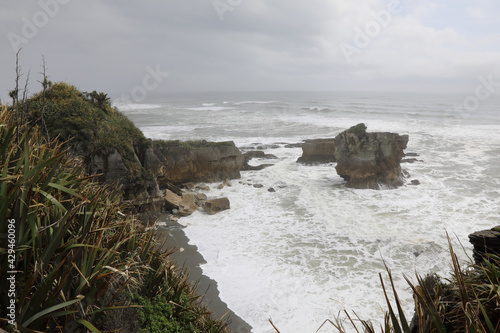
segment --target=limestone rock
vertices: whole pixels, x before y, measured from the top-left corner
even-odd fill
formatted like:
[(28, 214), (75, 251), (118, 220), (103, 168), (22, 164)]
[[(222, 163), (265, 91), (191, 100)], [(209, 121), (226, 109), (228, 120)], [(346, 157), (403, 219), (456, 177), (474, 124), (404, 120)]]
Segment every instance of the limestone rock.
[(208, 199), (206, 203), (205, 203), (203, 207), (208, 214), (212, 215), (225, 210), (230, 209), (230, 203), (228, 199), (229, 198), (224, 197), (222, 198)]
[(270, 154), (266, 154), (262, 151), (257, 150), (257, 151), (254, 150), (246, 152), (247, 153), (243, 154), (245, 158), (244, 164), (242, 168), (243, 171), (260, 170), (270, 166), (273, 166), (275, 164), (261, 164), (257, 166), (253, 166), (249, 164), (249, 161), (254, 158), (269, 159), (276, 159), (278, 158), (274, 155)]
[(162, 173), (158, 178), (158, 182), (167, 181), (175, 183), (198, 182), (213, 182), (228, 179), (240, 178), (240, 170), (242, 169), (245, 159), (240, 150), (235, 146), (234, 142), (225, 142), (213, 143), (201, 141), (196, 143), (190, 144), (179, 142), (168, 142), (158, 143), (154, 148), (154, 152), (163, 165)]
[(486, 253), (500, 254), (500, 225), (491, 229), (475, 232), (469, 235), (469, 239), (474, 248), (473, 251), (473, 255), (474, 261), (478, 264), (482, 263), (487, 258)]
[(303, 153), (302, 155), (297, 161), (297, 163), (308, 164), (308, 165), (315, 164), (330, 163), (336, 161), (334, 155), (335, 147), (334, 138), (329, 138), (325, 139), (321, 139), (307, 140), (301, 145)]
[(179, 214), (182, 216), (188, 216), (192, 214), (197, 211), (199, 207), (197, 203), (196, 194), (194, 193), (183, 193), (181, 202), (179, 205)]
[(201, 207), (206, 203), (207, 199), (207, 195), (203, 193), (197, 193), (195, 196), (196, 202), (199, 207)]
[(178, 209), (182, 201), (182, 197), (172, 191), (167, 189), (165, 193), (164, 200), (165, 198), (165, 206), (167, 210)]
[(347, 187), (379, 189), (381, 185), (386, 187), (393, 188), (403, 185), (402, 177), (403, 176), (400, 164), (402, 158), (409, 139), (408, 135), (400, 135), (396, 133), (382, 132), (367, 133), (365, 124), (359, 124), (343, 132), (336, 137), (334, 142), (335, 146), (335, 150), (334, 154), (337, 161), (336, 172), (347, 182)]

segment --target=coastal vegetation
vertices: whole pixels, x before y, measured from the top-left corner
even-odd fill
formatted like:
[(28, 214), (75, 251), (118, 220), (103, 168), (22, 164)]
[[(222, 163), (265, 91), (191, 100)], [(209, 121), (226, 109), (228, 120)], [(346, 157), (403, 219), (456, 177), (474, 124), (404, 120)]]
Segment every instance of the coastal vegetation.
[[(120, 329), (132, 332), (152, 332), (151, 321), (165, 324), (157, 329), (163, 332), (165, 327), (175, 328), (174, 332), (227, 332), (226, 324), (221, 320), (214, 320), (208, 309), (201, 304), (195, 287), (188, 282), (186, 272), (175, 266), (153, 235), (153, 230), (136, 221), (133, 216), (126, 214), (128, 207), (121, 197), (121, 192), (114, 187), (102, 185), (88, 172), (86, 156), (91, 152), (115, 149), (125, 156), (130, 156), (134, 145), (149, 144), (141, 132), (124, 116), (110, 106), (106, 94), (84, 94), (66, 83), (47, 84), (43, 92), (14, 103), (12, 107), (1, 106), (0, 118), (0, 220), (13, 222), (0, 224), (0, 234), (7, 235), (9, 226), (15, 231), (15, 250), (12, 255), (3, 241), (0, 247), (0, 263), (2, 280), (7, 279), (7, 272), (15, 278), (11, 288), (0, 288), (0, 327), (19, 332), (100, 332)], [(153, 308), (157, 304), (166, 304), (170, 311)], [(15, 309), (11, 314), (7, 307), (15, 303)], [(14, 318), (15, 325), (8, 324)]]

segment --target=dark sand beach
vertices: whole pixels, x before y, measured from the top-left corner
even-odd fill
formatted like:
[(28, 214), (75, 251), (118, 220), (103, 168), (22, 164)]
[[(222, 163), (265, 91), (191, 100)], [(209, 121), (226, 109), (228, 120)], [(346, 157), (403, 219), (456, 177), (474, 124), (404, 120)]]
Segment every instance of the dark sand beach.
[(219, 318), (223, 317), (229, 324), (230, 332), (244, 333), (251, 332), (251, 326), (229, 309), (226, 303), (221, 300), (219, 296), (219, 292), (216, 281), (204, 275), (203, 274), (200, 265), (206, 262), (203, 257), (198, 251), (196, 246), (188, 244), (189, 240), (185, 234), (182, 226), (178, 223), (165, 218), (160, 217), (159, 222), (169, 221), (157, 229), (156, 233), (161, 242), (165, 241), (164, 248), (173, 248), (178, 249), (172, 255), (178, 266), (187, 268), (191, 282), (195, 285), (200, 295), (203, 296), (202, 302), (213, 312), (215, 318)]

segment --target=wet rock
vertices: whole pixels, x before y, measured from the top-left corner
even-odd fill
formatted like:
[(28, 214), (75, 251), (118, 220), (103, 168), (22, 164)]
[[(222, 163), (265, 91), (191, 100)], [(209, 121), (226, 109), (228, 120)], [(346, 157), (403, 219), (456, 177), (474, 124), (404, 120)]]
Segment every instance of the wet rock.
[(253, 151), (248, 151), (243, 154), (245, 157), (245, 162), (247, 162), (254, 158), (269, 159), (274, 159), (278, 158), (274, 155), (272, 154), (267, 154), (263, 151), (255, 150), (251, 150)]
[(228, 199), (229, 198), (224, 197), (222, 198), (208, 199), (204, 205), (203, 206), (204, 210), (209, 214), (212, 215), (228, 209), (230, 209), (230, 203)]
[(257, 166), (253, 166), (249, 165), (249, 161), (254, 158), (267, 159), (274, 159), (278, 158), (274, 155), (270, 154), (266, 154), (262, 151), (249, 151), (244, 154), (245, 159), (244, 164), (242, 168), (242, 171), (256, 170), (261, 170), (269, 166), (271, 166), (274, 164), (262, 164)]
[(396, 133), (382, 132), (367, 133), (365, 124), (358, 124), (343, 132), (335, 138), (335, 150), (334, 154), (337, 161), (336, 172), (347, 182), (346, 186), (354, 188), (365, 188), (378, 189), (382, 186), (386, 188), (394, 188), (402, 185), (403, 174), (400, 166), (400, 162), (402, 158), (409, 139), (408, 135), (400, 135)]
[(273, 193), (277, 191), (272, 187), (268, 189), (268, 193), (269, 192)]
[(500, 225), (491, 229), (475, 232), (469, 235), (469, 239), (474, 248), (473, 251), (473, 257), (476, 264), (481, 264), (484, 260), (488, 260), (487, 254), (500, 254)]
[(294, 144), (288, 144), (284, 145), (284, 148), (301, 148), (303, 144), (304, 143), (296, 143)]
[(261, 170), (267, 167), (274, 166), (274, 164), (263, 164), (256, 166), (252, 166), (248, 164), (245, 164), (242, 169), (242, 171), (256, 171)]
[(179, 214), (182, 216), (188, 216), (192, 214), (197, 211), (199, 207), (197, 203), (196, 194), (194, 193), (183, 193), (181, 202), (179, 205)]
[(217, 189), (223, 189), (225, 187), (230, 187), (232, 186), (231, 182), (227, 179), (225, 181), (217, 186)]
[(256, 188), (263, 188), (263, 185), (261, 184), (253, 184), (253, 187)]
[(410, 181), (411, 185), (420, 185), (421, 184), (419, 180), (415, 179)]
[(334, 155), (335, 147), (334, 138), (329, 138), (327, 139), (321, 139), (307, 140), (301, 145), (303, 152), (302, 156), (298, 158), (297, 163), (308, 164), (306, 165), (329, 163), (336, 161)]
[(195, 196), (196, 202), (199, 207), (203, 206), (206, 203), (207, 199), (207, 195), (203, 193), (197, 193)]

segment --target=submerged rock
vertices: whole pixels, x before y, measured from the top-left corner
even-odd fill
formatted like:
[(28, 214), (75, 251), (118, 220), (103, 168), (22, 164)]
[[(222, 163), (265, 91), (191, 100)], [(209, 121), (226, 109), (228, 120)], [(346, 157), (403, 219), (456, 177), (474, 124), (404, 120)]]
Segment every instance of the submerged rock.
[(297, 163), (308, 164), (308, 165), (313, 164), (330, 163), (336, 161), (334, 155), (335, 147), (334, 138), (328, 138), (326, 139), (319, 139), (307, 140), (301, 145), (303, 152), (302, 156), (297, 160)]
[(400, 135), (396, 133), (382, 132), (366, 133), (366, 125), (361, 123), (339, 134), (335, 139), (335, 149), (334, 154), (337, 161), (336, 171), (343, 179), (347, 181), (347, 186), (354, 188), (364, 188), (379, 189), (381, 186), (393, 188), (403, 185), (403, 176), (400, 164), (402, 158), (409, 139), (408, 135)]

